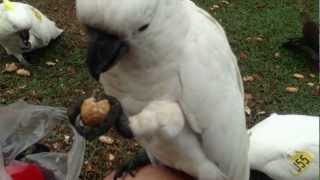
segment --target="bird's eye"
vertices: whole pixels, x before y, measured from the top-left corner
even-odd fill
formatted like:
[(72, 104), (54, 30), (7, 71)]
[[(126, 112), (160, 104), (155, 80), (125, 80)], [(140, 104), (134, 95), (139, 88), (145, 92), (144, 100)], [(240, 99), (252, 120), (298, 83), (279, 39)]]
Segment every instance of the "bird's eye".
[(146, 24), (142, 26), (137, 30), (140, 32), (142, 32), (146, 30), (149, 26), (149, 24)]

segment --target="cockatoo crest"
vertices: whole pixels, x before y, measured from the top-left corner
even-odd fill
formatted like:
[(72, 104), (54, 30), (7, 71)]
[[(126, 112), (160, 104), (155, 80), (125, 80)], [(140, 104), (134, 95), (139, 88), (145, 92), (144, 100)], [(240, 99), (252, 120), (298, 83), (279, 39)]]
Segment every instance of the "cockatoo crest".
[(14, 8), (13, 3), (12, 3), (8, 0), (3, 0), (4, 7), (5, 11), (12, 11)]
[(33, 16), (37, 18), (41, 23), (42, 19), (43, 16), (41, 12), (34, 8), (32, 8), (32, 10)]

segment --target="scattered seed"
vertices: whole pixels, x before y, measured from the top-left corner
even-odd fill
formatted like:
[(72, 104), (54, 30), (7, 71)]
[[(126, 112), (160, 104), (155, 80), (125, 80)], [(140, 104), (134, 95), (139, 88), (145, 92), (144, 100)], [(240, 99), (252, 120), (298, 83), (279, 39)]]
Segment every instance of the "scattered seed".
[(29, 71), (25, 69), (20, 69), (16, 71), (16, 74), (20, 76), (27, 76), (27, 77), (31, 76), (31, 75), (30, 71)]
[(314, 74), (310, 74), (308, 75), (312, 78), (316, 78), (316, 75)]
[(60, 144), (56, 142), (56, 143), (53, 144), (53, 148), (57, 150), (61, 149), (60, 148)]
[(267, 113), (265, 111), (261, 111), (256, 114), (260, 115), (265, 115)]
[(262, 42), (265, 40), (263, 38), (258, 36), (259, 37), (248, 37), (247, 36), (246, 41), (255, 43), (258, 42)]
[(213, 11), (220, 8), (220, 6), (215, 4), (216, 5), (212, 5), (209, 9), (212, 11)]
[(69, 143), (70, 141), (70, 136), (66, 135), (64, 135), (64, 139), (65, 143)]
[(255, 40), (258, 42), (263, 42), (265, 40), (261, 37), (255, 37)]
[(47, 64), (46, 65), (51, 67), (56, 65), (56, 63), (54, 62), (49, 61), (45, 63)]
[(279, 52), (276, 52), (274, 55), (275, 58), (280, 58), (281, 56)]
[(231, 3), (229, 1), (223, 0), (220, 2), (226, 5), (229, 5)]
[(307, 86), (314, 87), (315, 84), (311, 82), (310, 82), (306, 84), (309, 85)]
[(109, 154), (108, 157), (109, 161), (114, 161), (115, 160), (115, 156), (113, 154)]
[(286, 90), (287, 92), (292, 93), (296, 93), (300, 90), (299, 89), (298, 87), (287, 87)]
[(244, 78), (243, 76), (243, 81), (246, 82), (251, 82), (255, 80), (253, 76), (245, 76)]
[(4, 72), (10, 72), (8, 73), (13, 72), (17, 71), (18, 68), (16, 64), (15, 63), (11, 63), (9, 64), (5, 64), (5, 67)]
[(252, 111), (251, 110), (248, 106), (245, 106), (245, 112), (247, 115), (251, 115)]
[(111, 137), (107, 136), (100, 136), (99, 139), (100, 142), (106, 144), (110, 145), (114, 143), (114, 141)]
[(298, 79), (304, 79), (304, 75), (297, 73), (296, 73), (292, 76)]

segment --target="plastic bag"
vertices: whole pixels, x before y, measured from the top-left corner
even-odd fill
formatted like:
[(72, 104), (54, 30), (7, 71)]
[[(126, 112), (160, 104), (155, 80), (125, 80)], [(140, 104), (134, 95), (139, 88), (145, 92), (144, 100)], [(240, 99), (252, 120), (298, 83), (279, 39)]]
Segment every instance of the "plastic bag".
[(15, 159), (18, 155), (29, 147), (36, 143), (44, 137), (54, 128), (63, 123), (67, 124), (72, 130), (74, 135), (73, 138), (73, 142), (71, 150), (67, 153), (63, 153), (47, 152), (28, 155), (24, 158), (29, 162), (37, 164), (38, 166), (47, 170), (55, 177), (48, 178), (46, 175), (46, 180), (78, 180), (83, 162), (85, 149), (85, 141), (75, 130), (69, 123), (68, 118), (66, 114), (66, 110), (62, 108), (43, 106), (32, 105), (23, 101), (19, 101), (15, 103), (7, 106), (0, 106), (0, 180), (11, 180), (5, 170), (5, 166), (16, 162)]

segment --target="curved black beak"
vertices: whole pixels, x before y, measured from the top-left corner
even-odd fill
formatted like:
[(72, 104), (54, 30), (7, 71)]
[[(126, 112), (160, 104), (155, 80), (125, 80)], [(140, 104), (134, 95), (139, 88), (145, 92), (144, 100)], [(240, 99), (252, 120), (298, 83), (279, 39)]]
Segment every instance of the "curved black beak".
[(22, 49), (25, 50), (29, 49), (31, 48), (31, 44), (29, 40), (30, 39), (30, 35), (29, 30), (22, 30), (18, 32), (19, 35), (23, 43), (23, 45)]
[(87, 64), (89, 69), (90, 74), (92, 75), (94, 79), (99, 80), (100, 74), (107, 71), (116, 64), (119, 59), (125, 54), (126, 54), (129, 48), (129, 47), (126, 41), (121, 40), (118, 36), (111, 34), (109, 34), (103, 31), (91, 28), (88, 28), (89, 39), (88, 50)]

